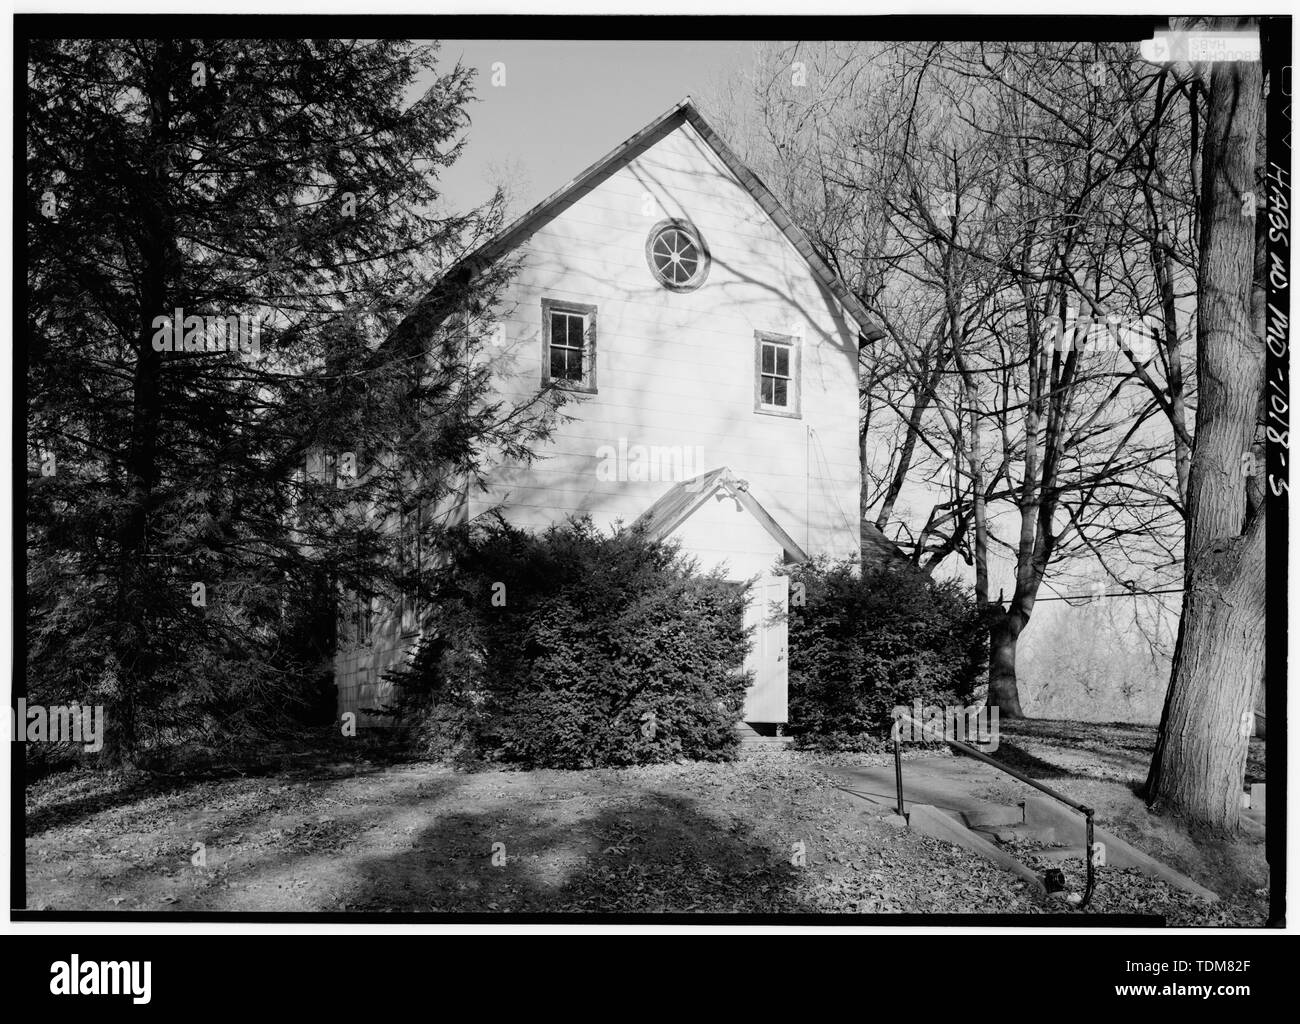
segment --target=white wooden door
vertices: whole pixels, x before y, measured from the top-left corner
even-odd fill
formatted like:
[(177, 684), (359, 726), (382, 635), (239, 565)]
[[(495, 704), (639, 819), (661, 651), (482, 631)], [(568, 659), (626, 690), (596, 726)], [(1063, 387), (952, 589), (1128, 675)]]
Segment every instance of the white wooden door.
[(753, 682), (746, 695), (742, 721), (762, 723), (784, 723), (788, 721), (788, 626), (787, 622), (789, 582), (786, 576), (766, 575), (757, 580), (750, 589), (745, 615), (745, 624), (755, 626), (750, 638), (750, 650), (743, 667), (753, 672)]

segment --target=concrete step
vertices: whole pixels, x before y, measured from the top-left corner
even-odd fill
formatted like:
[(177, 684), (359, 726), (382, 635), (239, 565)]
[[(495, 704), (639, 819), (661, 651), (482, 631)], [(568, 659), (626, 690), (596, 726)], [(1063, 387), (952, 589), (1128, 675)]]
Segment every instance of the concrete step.
[(1025, 823), (1017, 819), (1013, 821), (996, 821), (977, 824), (969, 827), (999, 842), (1042, 838), (1037, 827)]
[[(1001, 805), (991, 804), (982, 795), (989, 779), (998, 778), (994, 771), (961, 758), (921, 758), (904, 763), (904, 786), (907, 810), (926, 804), (919, 816), (909, 816), (913, 827), (918, 827), (982, 854), (1018, 874), (1032, 871), (1015, 859), (1020, 850), (997, 843), (997, 831), (1043, 843), (1057, 843), (1055, 858), (1084, 857), (1085, 816), (1045, 796), (1026, 794), (1021, 801)], [(1096, 823), (1093, 840), (1101, 845), (1101, 885), (1109, 868), (1133, 868), (1212, 902), (1219, 897), (1207, 888), (1137, 849)], [(838, 788), (862, 800), (875, 814), (888, 813), (897, 798), (893, 764), (856, 768), (838, 768), (830, 772), (844, 783)], [(1243, 828), (1263, 829), (1247, 815), (1243, 815)], [(935, 817), (942, 813), (948, 820)]]
[(977, 830), (987, 834), (1000, 841), (1013, 840), (1033, 840), (1047, 844), (1076, 842), (1079, 836), (1064, 833), (1058, 824), (1039, 821), (1031, 822), (1017, 820), (1009, 823), (985, 824), (972, 826)]
[(1244, 799), (1241, 814), (1242, 827), (1246, 830), (1257, 834), (1262, 832), (1266, 823), (1265, 783), (1259, 782), (1251, 784), (1249, 791), (1243, 794)]
[(1072, 859), (1084, 860), (1085, 856), (1084, 847), (1080, 846), (1050, 847), (1034, 851), (1032, 855), (1045, 860), (1056, 862)]
[(769, 735), (766, 730), (763, 734), (747, 723), (738, 723), (732, 728), (740, 740), (742, 749), (773, 749), (782, 750), (791, 747), (794, 741), (793, 737), (787, 736)]
[[(1102, 827), (1095, 826), (1094, 841), (1103, 845), (1106, 867), (1130, 867), (1161, 879), (1178, 888), (1212, 902), (1219, 900), (1217, 895), (1195, 881), (1134, 847)], [(1035, 796), (1026, 797), (1026, 818), (1031, 824), (1055, 828), (1062, 842), (1082, 843), (1084, 816), (1053, 800)]]
[(924, 804), (912, 804), (907, 810), (908, 827), (937, 839), (954, 844), (986, 858), (1001, 867), (1019, 876), (1041, 893), (1045, 891), (1043, 882), (1035, 872), (1016, 858), (1007, 853), (983, 835), (962, 825), (957, 814)]
[(751, 739), (742, 739), (740, 745), (742, 750), (782, 750), (791, 749), (793, 745), (793, 737), (759, 737)]
[(966, 827), (981, 831), (994, 831), (1009, 827), (1015, 827), (1023, 824), (1023, 810), (1017, 805), (987, 805), (977, 809), (964, 810), (957, 811)]

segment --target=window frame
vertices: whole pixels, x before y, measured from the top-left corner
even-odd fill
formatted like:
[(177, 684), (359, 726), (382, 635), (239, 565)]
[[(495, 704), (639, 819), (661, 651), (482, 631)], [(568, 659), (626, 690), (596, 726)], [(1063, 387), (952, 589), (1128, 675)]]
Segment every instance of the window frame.
[[(403, 577), (413, 572), (418, 581), (424, 569), (424, 559), (422, 529), (424, 520), (423, 509), (417, 506), (410, 510), (398, 510), (398, 548), (399, 570)], [(397, 605), (399, 634), (405, 639), (420, 633), (420, 607), (417, 600), (418, 590), (404, 587), (399, 591)]]
[(354, 591), (349, 590), (345, 623), (345, 628), (348, 641), (355, 647), (367, 647), (373, 643), (377, 612), (374, 597), (366, 598)]
[[(552, 386), (589, 394), (597, 393), (597, 305), (546, 298), (541, 299), (542, 318), (541, 380), (543, 386)], [(550, 372), (551, 360), (551, 325), (553, 312), (584, 316), (585, 320), (584, 341), (584, 374), (581, 381), (553, 377)]]
[[(688, 220), (681, 218), (668, 218), (658, 222), (650, 229), (645, 246), (646, 261), (653, 278), (662, 287), (670, 291), (681, 293), (695, 291), (704, 284), (710, 272), (712, 261), (711, 253), (699, 229)], [(656, 241), (662, 233), (670, 229), (676, 230), (689, 236), (699, 253), (699, 268), (697, 274), (690, 280), (683, 284), (667, 280), (655, 264), (653, 248)]]
[[(798, 336), (757, 329), (754, 333), (755, 340), (754, 353), (754, 413), (793, 419), (801, 419), (801, 357), (802, 349), (801, 340)], [(763, 350), (765, 343), (786, 347), (790, 353), (790, 372), (787, 396), (790, 400), (786, 407), (763, 403), (762, 386), (764, 375), (762, 363)], [(778, 376), (772, 373), (765, 376)]]

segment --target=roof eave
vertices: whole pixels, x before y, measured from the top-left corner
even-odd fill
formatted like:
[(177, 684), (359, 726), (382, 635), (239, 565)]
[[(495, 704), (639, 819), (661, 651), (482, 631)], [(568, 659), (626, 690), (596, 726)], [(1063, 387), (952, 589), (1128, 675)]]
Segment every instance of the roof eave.
[(534, 226), (575, 192), (599, 178), (628, 153), (679, 122), (689, 123), (773, 221), (801, 255), (819, 281), (856, 323), (860, 333), (870, 339), (883, 335), (863, 305), (816, 252), (808, 238), (774, 195), (706, 121), (688, 95), (633, 135), (616, 146), (570, 181), (505, 226), (490, 239), (455, 263), (445, 276), (486, 265), (533, 232)]

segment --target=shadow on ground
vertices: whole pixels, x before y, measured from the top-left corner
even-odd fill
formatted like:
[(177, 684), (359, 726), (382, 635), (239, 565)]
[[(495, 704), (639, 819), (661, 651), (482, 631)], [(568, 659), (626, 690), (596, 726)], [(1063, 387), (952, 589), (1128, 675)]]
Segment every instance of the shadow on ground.
[(1067, 770), (1058, 765), (1035, 756), (1003, 738), (999, 743), (997, 751), (993, 756), (999, 763), (1037, 780), (1072, 777), (1077, 774)]
[(273, 749), (260, 751), (258, 757), (245, 757), (223, 763), (203, 763), (172, 772), (139, 768), (106, 768), (88, 765), (52, 771), (30, 764), (26, 781), (25, 833), (29, 838), (58, 827), (74, 826), (98, 814), (132, 806), (153, 798), (180, 799), (196, 790), (225, 782), (280, 779), (306, 780), (359, 775), (411, 760), (383, 743), (341, 745), (332, 734), (324, 739), (314, 736), (299, 749)]
[(348, 897), (348, 909), (453, 912), (673, 912), (786, 913), (804, 910), (796, 891), (799, 873), (784, 852), (758, 839), (747, 825), (727, 827), (697, 811), (691, 799), (654, 792), (614, 804), (572, 823), (558, 823), (533, 809), (452, 814), (421, 831), (406, 851), (362, 861), (355, 869), (355, 882)]

